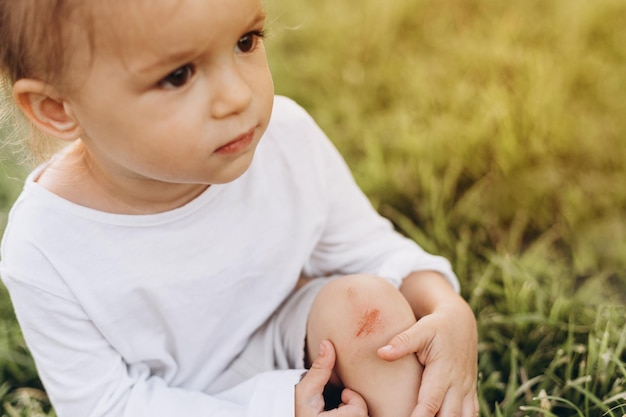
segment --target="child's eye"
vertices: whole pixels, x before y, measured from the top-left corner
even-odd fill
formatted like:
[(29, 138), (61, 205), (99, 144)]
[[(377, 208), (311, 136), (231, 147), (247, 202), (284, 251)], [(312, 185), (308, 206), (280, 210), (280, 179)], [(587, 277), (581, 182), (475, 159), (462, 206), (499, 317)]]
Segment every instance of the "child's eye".
[(239, 52), (246, 53), (253, 51), (256, 47), (260, 39), (264, 37), (264, 31), (253, 31), (255, 32), (250, 32), (246, 34), (240, 38), (237, 44), (237, 49)]
[(158, 83), (159, 87), (169, 89), (179, 88), (185, 85), (194, 74), (194, 69), (191, 64), (187, 64), (182, 66), (169, 74)]

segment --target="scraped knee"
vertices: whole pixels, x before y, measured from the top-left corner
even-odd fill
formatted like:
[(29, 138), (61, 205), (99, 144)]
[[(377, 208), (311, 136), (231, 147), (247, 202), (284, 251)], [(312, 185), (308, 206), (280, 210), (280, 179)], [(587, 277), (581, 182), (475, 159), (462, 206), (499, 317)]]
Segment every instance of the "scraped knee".
[(337, 341), (353, 339), (366, 339), (373, 338), (383, 340), (391, 334), (405, 329), (415, 322), (415, 317), (407, 301), (396, 288), (384, 279), (370, 275), (359, 274), (346, 276), (334, 279), (321, 289), (314, 303), (311, 313), (311, 321), (323, 321), (331, 332), (327, 335)]

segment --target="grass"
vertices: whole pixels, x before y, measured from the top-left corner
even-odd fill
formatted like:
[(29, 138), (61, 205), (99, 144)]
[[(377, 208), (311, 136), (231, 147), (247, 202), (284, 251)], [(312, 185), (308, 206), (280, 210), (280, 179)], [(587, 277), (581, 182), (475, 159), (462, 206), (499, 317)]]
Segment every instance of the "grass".
[[(266, 0), (270, 16), (268, 50), (277, 92), (294, 98), (307, 108), (344, 154), (358, 181), (378, 209), (426, 249), (449, 257), (463, 284), (463, 293), (477, 315), (479, 326), (479, 390), (482, 416), (626, 416), (626, 186), (626, 25), (626, 3), (622, 0), (445, 0), (343, 1)], [(5, 293), (0, 293), (0, 416), (47, 415), (48, 411), (31, 361), (21, 339)], [(0, 192), (3, 216), (15, 195), (17, 181), (2, 181)]]

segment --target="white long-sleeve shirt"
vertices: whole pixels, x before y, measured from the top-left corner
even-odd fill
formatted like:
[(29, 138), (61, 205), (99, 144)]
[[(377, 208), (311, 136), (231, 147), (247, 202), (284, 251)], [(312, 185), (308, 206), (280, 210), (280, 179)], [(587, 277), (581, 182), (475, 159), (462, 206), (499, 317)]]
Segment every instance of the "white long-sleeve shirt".
[(2, 246), (0, 273), (9, 290), (22, 330), (54, 407), (60, 417), (140, 416), (231, 417), (239, 416), (272, 417), (293, 415), (293, 388), (302, 371), (276, 371), (263, 374), (226, 392), (215, 392), (211, 385), (243, 348), (251, 334), (272, 314), (293, 289), (301, 272), (309, 276), (360, 272), (380, 275), (398, 286), (405, 275), (418, 269), (442, 272), (457, 289), (458, 283), (446, 260), (426, 253), (413, 242), (394, 232), (391, 224), (376, 213), (353, 180), (342, 158), (309, 116), (290, 99), (276, 97), (272, 119), (248, 171), (231, 183), (211, 186), (203, 194), (181, 208), (150, 215), (118, 215), (82, 207), (49, 192), (34, 181), (39, 171), (32, 173), (10, 215)]

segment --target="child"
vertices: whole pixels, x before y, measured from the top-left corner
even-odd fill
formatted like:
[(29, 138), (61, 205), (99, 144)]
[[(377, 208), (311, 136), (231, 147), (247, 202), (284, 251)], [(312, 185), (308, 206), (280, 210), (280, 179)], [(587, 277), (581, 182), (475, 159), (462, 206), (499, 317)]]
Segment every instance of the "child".
[[(429, 254), (394, 232), (389, 222), (378, 216), (355, 184), (340, 156), (304, 111), (287, 98), (275, 97), (262, 43), (265, 14), (260, 0), (135, 0), (130, 2), (2, 0), (0, 4), (0, 53), (2, 69), (18, 107), (36, 129), (69, 145), (30, 175), (13, 210), (3, 239), (1, 272), (44, 385), (59, 416), (336, 416), (408, 417), (433, 416), (474, 416), (478, 410), (476, 396), (476, 329), (472, 312), (456, 292), (458, 283), (446, 260)], [(325, 413), (322, 392), (328, 383), (344, 388), (340, 408)], [(300, 380), (305, 367), (313, 361), (310, 371)]]

